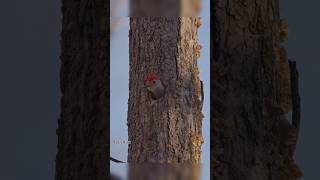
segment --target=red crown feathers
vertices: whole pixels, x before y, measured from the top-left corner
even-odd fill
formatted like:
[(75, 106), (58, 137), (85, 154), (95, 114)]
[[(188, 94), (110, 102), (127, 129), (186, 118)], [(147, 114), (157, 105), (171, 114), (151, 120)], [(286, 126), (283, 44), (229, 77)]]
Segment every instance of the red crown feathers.
[(150, 82), (155, 80), (159, 80), (160, 79), (160, 75), (159, 77), (158, 75), (153, 73), (154, 74), (149, 74), (146, 80), (146, 82)]

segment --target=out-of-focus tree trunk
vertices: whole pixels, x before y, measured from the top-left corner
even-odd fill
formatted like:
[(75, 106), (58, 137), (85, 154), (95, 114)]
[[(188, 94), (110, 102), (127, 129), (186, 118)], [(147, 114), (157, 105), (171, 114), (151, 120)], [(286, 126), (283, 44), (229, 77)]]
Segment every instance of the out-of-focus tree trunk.
[[(214, 33), (212, 45), (213, 49), (213, 94), (213, 129), (214, 133), (213, 154), (213, 179), (218, 180), (294, 180), (300, 177), (301, 173), (293, 158), (295, 147), (297, 141), (300, 119), (300, 108), (298, 90), (298, 76), (294, 61), (289, 63), (285, 48), (281, 46), (286, 30), (279, 16), (279, 0), (273, 0), (227, 1), (219, 0), (214, 2), (213, 21)], [(287, 115), (290, 112), (294, 113), (292, 123), (288, 122)]]
[(58, 136), (58, 151), (56, 159), (56, 180), (104, 180), (108, 179), (108, 160), (109, 152), (107, 128), (108, 130), (108, 96), (107, 92), (109, 87), (108, 79), (109, 77), (107, 53), (110, 51), (107, 45), (109, 34), (109, 14), (107, 1), (103, 0), (62, 0), (62, 11), (63, 15), (61, 41), (61, 72), (60, 76), (61, 80), (61, 90), (62, 94), (61, 103), (61, 115), (58, 124), (57, 134)]
[[(202, 129), (201, 94), (201, 87), (197, 63), (196, 48), (198, 44), (198, 40), (197, 36), (198, 30), (195, 24), (196, 18), (186, 17), (181, 18), (177, 17), (131, 17), (130, 22), (129, 47), (130, 55), (130, 75), (128, 111), (128, 132), (131, 143), (129, 146), (128, 162), (132, 163), (139, 162), (191, 162), (200, 163), (201, 147), (203, 141), (201, 129)], [(144, 82), (150, 73), (158, 73), (166, 86), (165, 96), (158, 100), (152, 105), (151, 98), (145, 87)]]
[(111, 34), (115, 32), (119, 27), (124, 19), (124, 17), (119, 16), (119, 12), (124, 5), (124, 0), (111, 0), (110, 3), (110, 32)]

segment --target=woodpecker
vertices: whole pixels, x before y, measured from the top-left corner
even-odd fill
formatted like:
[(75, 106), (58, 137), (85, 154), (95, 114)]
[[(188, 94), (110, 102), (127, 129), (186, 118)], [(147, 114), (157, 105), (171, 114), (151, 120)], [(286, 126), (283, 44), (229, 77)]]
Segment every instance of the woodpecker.
[(150, 93), (152, 99), (155, 100), (156, 100), (164, 96), (165, 88), (164, 84), (163, 83), (160, 79), (160, 76), (156, 74), (150, 74), (145, 81), (145, 84), (147, 89)]
[(204, 92), (203, 85), (203, 81), (200, 80), (201, 88), (201, 111), (203, 107), (204, 97)]

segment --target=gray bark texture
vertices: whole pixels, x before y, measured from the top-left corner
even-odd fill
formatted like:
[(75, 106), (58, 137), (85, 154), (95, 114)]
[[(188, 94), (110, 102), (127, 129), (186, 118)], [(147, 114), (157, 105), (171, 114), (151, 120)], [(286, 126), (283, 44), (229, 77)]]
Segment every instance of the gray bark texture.
[[(286, 38), (288, 30), (287, 23), (279, 18), (279, 4), (278, 0), (263, 1), (265, 0), (233, 1), (216, 0), (214, 4), (213, 18), (214, 26), (214, 31), (212, 43), (213, 52), (213, 77), (211, 81), (213, 86), (213, 125), (212, 129), (214, 138), (212, 146), (213, 169), (212, 176), (214, 180), (294, 180), (303, 175), (294, 161), (295, 146), (297, 142), (300, 120), (300, 98), (298, 92), (298, 73), (294, 62), (289, 63), (285, 49), (281, 44)], [(292, 123), (290, 123), (287, 116), (290, 111), (293, 115)]]
[[(178, 17), (135, 17), (130, 19), (129, 47), (130, 61), (130, 78), (129, 91), (128, 114), (128, 132), (130, 144), (129, 147), (128, 162), (189, 162), (200, 163), (201, 147), (203, 141), (201, 129), (202, 129), (201, 94), (201, 85), (197, 63), (197, 47), (199, 47), (197, 34), (198, 30), (195, 24), (197, 18), (185, 17), (182, 18)], [(154, 73), (159, 74), (166, 87), (164, 96), (153, 103), (149, 94), (145, 87), (144, 82), (149, 73)]]
[(63, 15), (61, 39), (61, 62), (60, 83), (62, 96), (61, 101), (61, 114), (58, 123), (57, 136), (58, 134), (58, 152), (56, 158), (56, 180), (104, 180), (108, 179), (108, 160), (109, 153), (107, 128), (108, 130), (109, 109), (108, 105), (109, 73), (107, 55), (109, 51), (107, 44), (109, 37), (109, 21), (108, 2), (104, 0), (62, 0), (62, 11)]

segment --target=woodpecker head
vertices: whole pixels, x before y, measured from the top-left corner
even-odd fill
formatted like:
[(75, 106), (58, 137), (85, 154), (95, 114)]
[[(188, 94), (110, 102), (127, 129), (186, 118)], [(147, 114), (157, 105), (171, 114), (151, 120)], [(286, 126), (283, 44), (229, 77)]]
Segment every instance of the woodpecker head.
[(163, 96), (164, 94), (164, 89), (165, 89), (163, 84), (160, 79), (160, 76), (156, 74), (149, 74), (146, 80), (145, 79), (145, 83), (147, 90), (151, 93), (151, 97), (154, 99), (157, 99)]
[(145, 79), (145, 84), (148, 90), (151, 90), (149, 89), (155, 86), (159, 83), (161, 83), (160, 77), (159, 75), (152, 73), (154, 74), (149, 74), (146, 80)]

